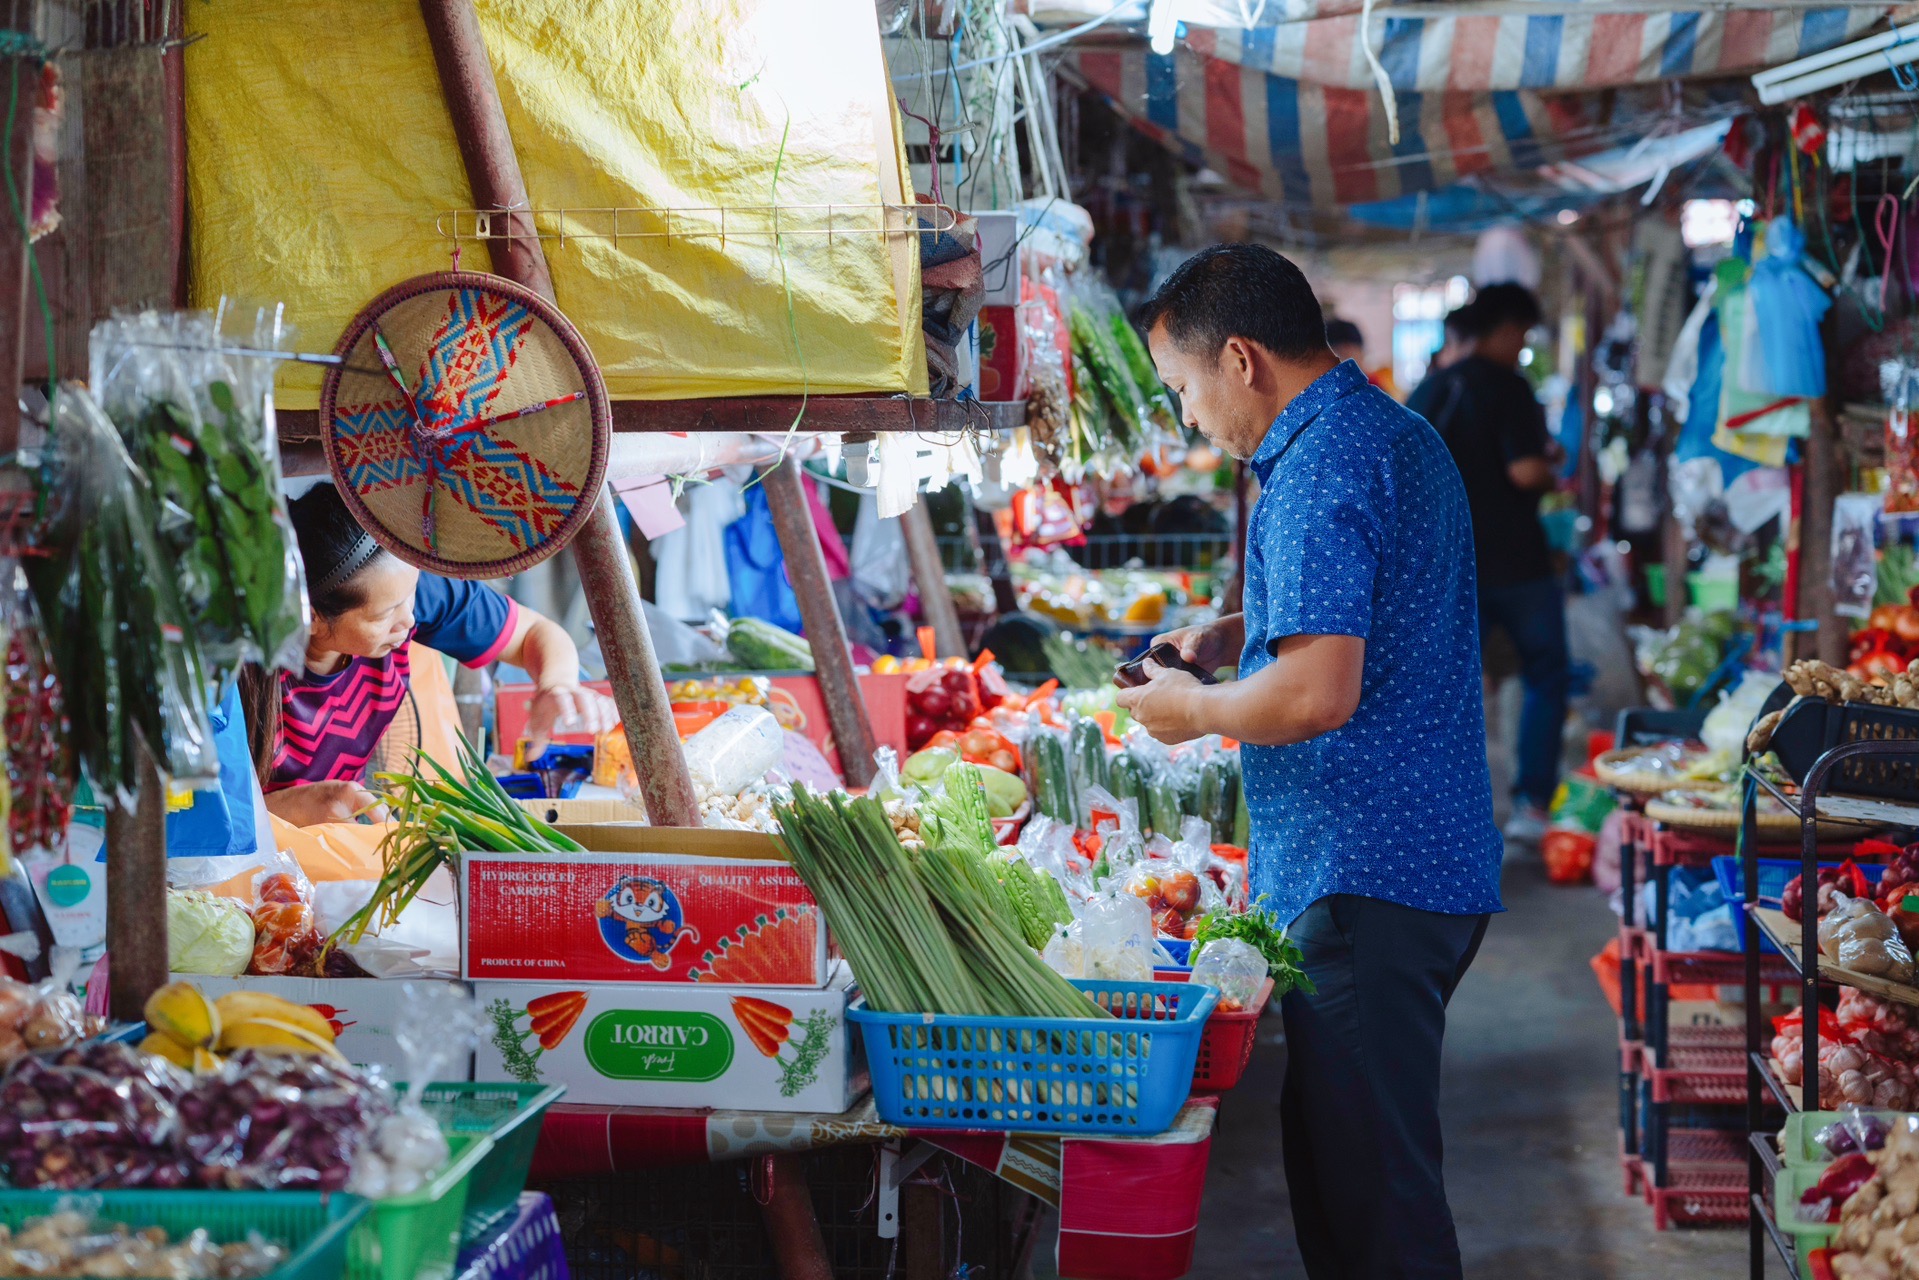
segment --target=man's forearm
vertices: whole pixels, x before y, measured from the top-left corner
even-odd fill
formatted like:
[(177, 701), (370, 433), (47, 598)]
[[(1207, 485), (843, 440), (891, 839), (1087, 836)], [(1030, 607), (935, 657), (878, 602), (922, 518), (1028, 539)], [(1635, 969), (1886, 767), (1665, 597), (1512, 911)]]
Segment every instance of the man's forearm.
[(1249, 678), (1223, 684), (1182, 687), (1181, 714), (1193, 736), (1214, 733), (1255, 745), (1292, 745), (1335, 730), (1347, 723), (1356, 709), (1363, 662), (1363, 641), (1345, 637), (1298, 637), (1316, 642), (1317, 648), (1295, 650), (1285, 645), (1274, 663)]

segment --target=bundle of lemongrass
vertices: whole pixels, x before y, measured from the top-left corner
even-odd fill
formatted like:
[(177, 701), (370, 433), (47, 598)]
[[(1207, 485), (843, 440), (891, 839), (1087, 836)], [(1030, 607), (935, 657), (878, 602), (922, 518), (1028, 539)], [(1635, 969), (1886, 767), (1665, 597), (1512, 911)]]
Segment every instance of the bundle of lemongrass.
[(900, 844), (878, 800), (833, 794), (822, 797), (795, 785), (792, 802), (779, 807), (782, 847), (816, 896), (871, 1008), (878, 1011), (966, 1015), (1098, 1019), (1112, 1016), (1042, 962), (1024, 938), (979, 843), (992, 832), (980, 797), (978, 821), (970, 819), (966, 783), (979, 790), (978, 779), (963, 775), (946, 780), (951, 802), (929, 805), (928, 844), (910, 853)]

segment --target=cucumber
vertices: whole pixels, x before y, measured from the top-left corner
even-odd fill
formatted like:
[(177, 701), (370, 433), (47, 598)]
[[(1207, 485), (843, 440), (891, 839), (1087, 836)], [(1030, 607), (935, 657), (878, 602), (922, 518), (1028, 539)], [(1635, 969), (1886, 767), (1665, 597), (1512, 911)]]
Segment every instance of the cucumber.
[(1177, 785), (1167, 778), (1163, 777), (1153, 781), (1147, 788), (1146, 802), (1151, 811), (1151, 829), (1153, 834), (1166, 836), (1170, 840), (1178, 840), (1182, 815), (1181, 794)]
[(789, 670), (814, 671), (815, 663), (810, 647), (804, 639), (763, 620), (754, 618), (736, 618), (728, 625), (727, 646), (734, 658), (746, 668), (754, 670)]
[(1064, 735), (1057, 732), (1039, 731), (1029, 740), (1026, 749), (1033, 776), (1033, 788), (1036, 808), (1042, 814), (1067, 825), (1076, 825), (1078, 819), (1075, 789)]
[(1200, 770), (1197, 815), (1209, 821), (1213, 843), (1229, 843), (1233, 834), (1234, 816), (1238, 804), (1239, 782), (1237, 771), (1229, 757), (1218, 753), (1207, 760)]
[(1243, 776), (1238, 791), (1237, 803), (1234, 814), (1231, 843), (1240, 848), (1250, 848), (1250, 821)]
[(1076, 780), (1087, 786), (1096, 786), (1110, 791), (1110, 774), (1105, 745), (1104, 734), (1098, 723), (1090, 719), (1082, 718), (1072, 724), (1069, 736), (1071, 752), (1076, 768)]

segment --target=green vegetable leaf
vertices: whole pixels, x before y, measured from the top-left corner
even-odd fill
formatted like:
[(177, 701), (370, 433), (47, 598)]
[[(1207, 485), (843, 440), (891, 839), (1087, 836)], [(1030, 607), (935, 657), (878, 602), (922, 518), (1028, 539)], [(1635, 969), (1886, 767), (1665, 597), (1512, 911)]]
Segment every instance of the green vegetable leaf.
[(1205, 914), (1195, 929), (1193, 954), (1197, 955), (1209, 941), (1233, 938), (1251, 945), (1266, 959), (1274, 984), (1273, 997), (1277, 998), (1294, 989), (1316, 995), (1316, 987), (1303, 970), (1303, 954), (1297, 944), (1290, 939), (1275, 913), (1262, 907), (1267, 897), (1262, 894), (1244, 913), (1233, 913), (1221, 907)]

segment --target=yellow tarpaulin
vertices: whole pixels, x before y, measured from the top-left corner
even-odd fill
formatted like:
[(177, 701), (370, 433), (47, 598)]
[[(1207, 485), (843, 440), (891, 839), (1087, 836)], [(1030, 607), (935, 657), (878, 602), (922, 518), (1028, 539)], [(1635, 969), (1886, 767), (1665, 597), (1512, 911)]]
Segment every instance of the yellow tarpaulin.
[[(916, 239), (878, 234), (876, 206), (912, 203), (871, 0), (478, 0), (478, 12), (534, 210), (673, 209), (674, 236), (546, 241), (558, 302), (587, 338), (615, 398), (651, 399), (792, 393), (925, 392)], [(329, 348), (358, 308), (396, 281), (452, 265), (435, 220), (472, 204), (418, 5), (411, 0), (215, 0), (187, 6), (186, 72), (193, 302), (283, 300), (305, 348)], [(299, 367), (281, 378), (283, 405), (314, 406), (319, 372)], [(573, 235), (612, 229), (611, 217), (581, 211), (565, 220)], [(620, 230), (665, 231), (662, 218), (626, 213)], [(468, 244), (461, 266), (488, 270), (484, 246)], [(684, 233), (713, 225), (727, 208), (728, 239)], [(838, 205), (833, 236), (800, 233), (825, 225), (824, 204)], [(768, 236), (769, 206), (778, 205), (782, 235)]]

